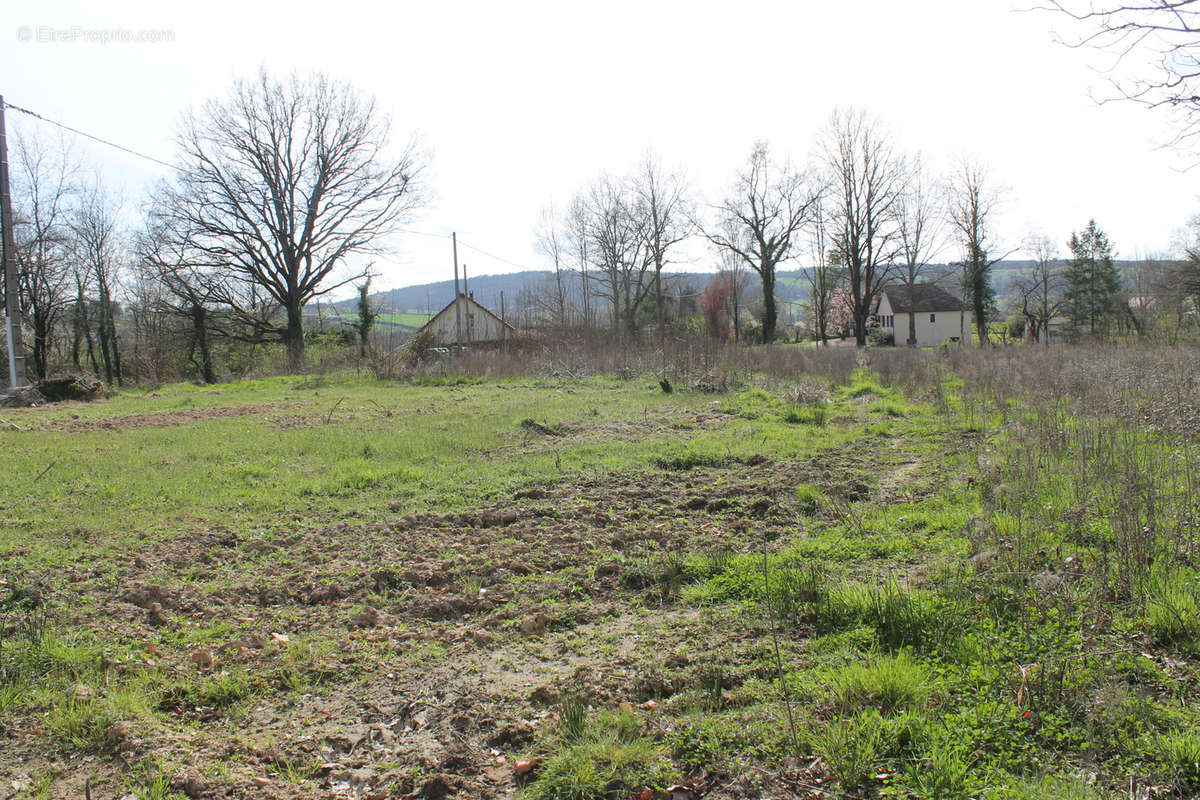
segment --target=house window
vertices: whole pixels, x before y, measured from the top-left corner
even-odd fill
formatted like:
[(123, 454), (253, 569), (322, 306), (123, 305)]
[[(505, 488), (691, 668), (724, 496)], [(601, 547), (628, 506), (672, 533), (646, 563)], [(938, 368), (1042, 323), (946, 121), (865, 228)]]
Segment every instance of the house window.
[(932, 324), (936, 322), (936, 316), (933, 312), (929, 316), (929, 322)]

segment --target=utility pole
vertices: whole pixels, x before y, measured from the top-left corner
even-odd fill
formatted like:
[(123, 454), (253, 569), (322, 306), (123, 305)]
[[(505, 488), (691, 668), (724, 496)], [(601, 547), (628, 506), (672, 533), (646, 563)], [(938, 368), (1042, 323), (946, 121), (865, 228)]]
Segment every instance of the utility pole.
[(461, 346), (462, 339), (461, 318), (461, 305), (459, 301), (459, 290), (457, 249), (456, 232), (452, 232), (452, 244), (454, 268), (454, 297), (456, 328), (456, 346)]
[(500, 305), (501, 329), (501, 348), (503, 353), (506, 349), (507, 339), (507, 327), (505, 309), (504, 291), (500, 291)]
[(8, 349), (8, 381), (10, 388), (16, 389), (26, 385), (25, 372), (25, 361), (21, 331), (18, 277), (15, 254), (15, 242), (12, 229), (13, 222), (11, 204), (8, 156), (5, 126), (5, 102), (0, 94), (0, 225), (3, 229), (2, 236), (5, 295), (6, 338)]
[[(467, 323), (466, 327), (467, 341), (469, 344), (472, 340), (472, 316), (471, 307), (468, 303), (467, 308)], [(464, 261), (462, 266), (463, 286), (463, 294), (466, 299), (470, 299), (467, 274), (467, 266)]]

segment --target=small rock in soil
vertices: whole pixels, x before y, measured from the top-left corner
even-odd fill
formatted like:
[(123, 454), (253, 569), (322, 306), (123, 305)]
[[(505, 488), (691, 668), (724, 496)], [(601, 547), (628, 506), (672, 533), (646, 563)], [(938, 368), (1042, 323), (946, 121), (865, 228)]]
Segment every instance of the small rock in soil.
[(520, 625), (520, 631), (523, 636), (533, 636), (543, 634), (549, 618), (542, 612), (538, 612), (533, 615), (523, 620)]
[(444, 800), (450, 792), (450, 787), (446, 781), (442, 776), (434, 776), (425, 783), (421, 788), (419, 796), (424, 800)]
[(351, 615), (350, 620), (355, 627), (370, 628), (376, 627), (380, 624), (382, 617), (381, 613), (376, 609), (367, 607), (364, 611)]
[(152, 602), (147, 612), (147, 623), (154, 626), (160, 626), (165, 624), (169, 621), (169, 617), (164, 610), (161, 604), (157, 602)]
[(182, 770), (174, 775), (171, 780), (171, 789), (177, 792), (181, 792), (189, 798), (200, 798), (208, 788), (208, 781), (199, 773), (193, 770)]
[(105, 734), (106, 740), (113, 746), (118, 749), (125, 749), (131, 744), (132, 734), (132, 724), (127, 721), (115, 721), (107, 727)]

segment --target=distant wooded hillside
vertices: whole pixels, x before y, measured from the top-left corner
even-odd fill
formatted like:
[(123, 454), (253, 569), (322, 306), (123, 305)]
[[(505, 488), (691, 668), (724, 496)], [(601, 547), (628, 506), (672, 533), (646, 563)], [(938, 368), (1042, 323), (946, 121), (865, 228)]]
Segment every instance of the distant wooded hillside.
[[(379, 322), (406, 328), (417, 328), (432, 315), (451, 302), (454, 290), (453, 279), (388, 290), (372, 294), (372, 302), (384, 313)], [(552, 279), (552, 272), (530, 270), (512, 273), (471, 277), (467, 288), (481, 304), (499, 313), (501, 292), (508, 310), (520, 309), (531, 291), (535, 292)], [(803, 303), (808, 297), (807, 267), (794, 270), (780, 271), (777, 277), (777, 299), (785, 306)], [(1014, 279), (1034, 264), (1030, 260), (1009, 260), (994, 265), (993, 281), (1001, 305), (1011, 293)], [(715, 273), (711, 272), (663, 273), (674, 291), (700, 293)], [(564, 276), (567, 294), (577, 303), (582, 294), (582, 285), (578, 274), (570, 273)], [(928, 267), (929, 276), (952, 275), (956, 266), (940, 264)], [(357, 299), (351, 298), (333, 304), (341, 315), (353, 313)], [(1116, 264), (1124, 275), (1137, 270), (1140, 262), (1119, 260)], [(748, 295), (756, 294), (759, 290), (758, 278), (752, 274)]]

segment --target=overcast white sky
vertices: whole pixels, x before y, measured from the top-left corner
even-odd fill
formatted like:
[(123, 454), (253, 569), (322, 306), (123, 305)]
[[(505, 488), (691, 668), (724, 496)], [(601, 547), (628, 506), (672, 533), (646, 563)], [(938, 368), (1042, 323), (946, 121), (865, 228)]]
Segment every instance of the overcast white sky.
[[(858, 105), (882, 120), (905, 148), (921, 149), (934, 165), (947, 168), (964, 155), (984, 161), (996, 182), (1009, 188), (997, 224), (1000, 242), (1015, 247), (1031, 228), (1063, 241), (1094, 216), (1124, 258), (1167, 249), (1174, 233), (1200, 206), (1195, 186), (1200, 170), (1184, 173), (1185, 157), (1157, 146), (1170, 136), (1166, 117), (1126, 104), (1095, 105), (1088, 93), (1106, 86), (1093, 69), (1099, 57), (1055, 44), (1051, 29), (1070, 30), (1066, 20), (1046, 13), (1019, 13), (1013, 0), (859, 0), (855, 2), (625, 2), (286, 2), (62, 2), (6, 0), (0, 35), (0, 89), (8, 101), (168, 161), (173, 157), (173, 129), (180, 113), (264, 66), (273, 73), (323, 71), (375, 96), (392, 121), (396, 141), (415, 131), (434, 158), (427, 176), (434, 199), (408, 227), (449, 234), (505, 259), (459, 250), (473, 275), (546, 266), (533, 247), (533, 227), (544, 205), (562, 204), (600, 171), (627, 172), (648, 148), (685, 170), (701, 199), (716, 200), (757, 139), (767, 139), (775, 152), (803, 162), (835, 105)], [(381, 288), (450, 278), (449, 241), (412, 235), (398, 238), (396, 256), (378, 264)], [(81, 152), (133, 202), (162, 169), (124, 154), (81, 142)], [(46, 41), (40, 26), (57, 29), (166, 29), (174, 39), (155, 43)], [(10, 126), (32, 133), (54, 130), (10, 112)], [(709, 267), (704, 247), (690, 250), (697, 267)]]

